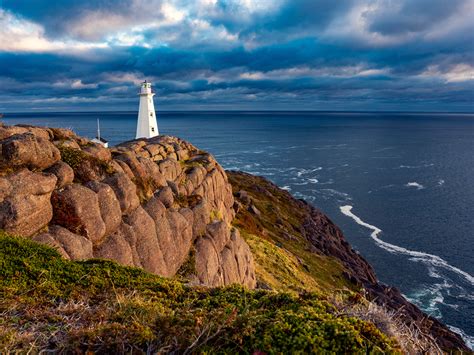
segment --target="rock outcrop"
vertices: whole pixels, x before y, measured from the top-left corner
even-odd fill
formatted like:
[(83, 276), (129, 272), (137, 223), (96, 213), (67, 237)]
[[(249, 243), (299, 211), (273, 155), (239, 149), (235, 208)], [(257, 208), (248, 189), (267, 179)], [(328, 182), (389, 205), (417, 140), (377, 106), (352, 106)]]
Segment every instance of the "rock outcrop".
[(224, 171), (211, 155), (178, 138), (162, 136), (151, 139), (134, 140), (109, 149), (77, 136), (71, 130), (43, 128), (28, 126), (0, 126), (0, 229), (53, 246), (66, 258), (79, 260), (97, 257), (115, 260), (125, 265), (140, 267), (150, 272), (165, 276), (173, 276), (184, 267), (192, 283), (215, 286), (237, 283), (253, 288), (256, 284), (252, 255), (248, 246), (231, 224), (234, 217), (232, 189)]

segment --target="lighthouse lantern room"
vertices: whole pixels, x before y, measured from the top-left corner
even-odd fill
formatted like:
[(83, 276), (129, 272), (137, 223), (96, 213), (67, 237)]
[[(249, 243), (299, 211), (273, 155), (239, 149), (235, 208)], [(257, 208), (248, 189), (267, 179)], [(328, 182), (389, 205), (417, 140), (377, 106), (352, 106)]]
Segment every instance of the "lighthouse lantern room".
[(150, 138), (159, 135), (158, 127), (156, 117), (154, 106), (153, 99), (154, 94), (151, 87), (151, 83), (146, 81), (141, 84), (139, 95), (140, 99), (139, 104), (139, 109), (136, 134), (136, 139), (141, 138)]

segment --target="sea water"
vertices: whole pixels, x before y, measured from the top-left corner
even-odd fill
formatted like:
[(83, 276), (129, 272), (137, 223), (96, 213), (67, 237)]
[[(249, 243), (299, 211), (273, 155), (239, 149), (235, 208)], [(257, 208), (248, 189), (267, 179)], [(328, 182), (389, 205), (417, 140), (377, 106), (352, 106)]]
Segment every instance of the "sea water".
[[(384, 283), (398, 287), (407, 298), (463, 335), (464, 339), (473, 346), (474, 334), (474, 114), (305, 112), (157, 112), (160, 133), (179, 136), (212, 153), (225, 168), (245, 171), (266, 177), (299, 198), (303, 198), (323, 210), (340, 227), (349, 241), (375, 268), (378, 278)], [(72, 128), (80, 135), (95, 137), (97, 117), (100, 119), (102, 136), (114, 144), (135, 138), (136, 112), (89, 112), (85, 113), (49, 113), (7, 114), (3, 121), (8, 124), (29, 124)]]

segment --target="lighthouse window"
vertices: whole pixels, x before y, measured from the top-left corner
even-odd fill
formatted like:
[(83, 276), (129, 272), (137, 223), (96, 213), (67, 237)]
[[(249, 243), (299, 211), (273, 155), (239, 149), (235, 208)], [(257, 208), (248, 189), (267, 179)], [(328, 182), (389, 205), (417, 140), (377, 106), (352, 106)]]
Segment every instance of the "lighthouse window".
[(150, 112), (150, 116), (153, 117), (153, 112)]
[(154, 132), (155, 132), (155, 131), (154, 127), (151, 127), (151, 131)]

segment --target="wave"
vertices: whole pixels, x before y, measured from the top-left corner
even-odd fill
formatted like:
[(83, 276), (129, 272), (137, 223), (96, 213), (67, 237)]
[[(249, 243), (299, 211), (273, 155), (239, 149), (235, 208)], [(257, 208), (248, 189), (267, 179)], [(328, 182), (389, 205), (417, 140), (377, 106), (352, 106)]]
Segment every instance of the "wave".
[(399, 167), (393, 168), (396, 169), (415, 169), (422, 168), (431, 167), (435, 165), (434, 163), (428, 163), (430, 164), (413, 165), (400, 165)]
[(419, 190), (424, 189), (425, 187), (417, 182), (409, 182), (404, 186), (409, 187), (416, 187), (418, 191)]
[(437, 304), (441, 304), (453, 308), (457, 308), (458, 305), (453, 305), (446, 303), (443, 295), (443, 291), (453, 287), (453, 284), (449, 282), (445, 279), (442, 283), (436, 283), (429, 286), (423, 285), (421, 289), (414, 292), (409, 295), (404, 295), (405, 298), (411, 302), (417, 305), (427, 313), (439, 319), (442, 319), (442, 314)]
[(454, 332), (457, 333), (462, 337), (466, 344), (471, 350), (474, 349), (474, 336), (469, 335), (467, 334), (462, 330), (456, 327), (450, 325), (446, 325)]
[(297, 176), (300, 177), (305, 174), (309, 174), (314, 172), (319, 171), (323, 169), (322, 167), (316, 167), (318, 168), (310, 169), (301, 169), (301, 170), (297, 172)]
[(472, 285), (474, 285), (474, 277), (468, 273), (454, 266), (450, 265), (447, 261), (436, 255), (407, 249), (381, 240), (378, 236), (382, 231), (382, 230), (375, 226), (365, 222), (359, 217), (352, 213), (353, 206), (346, 205), (340, 207), (341, 213), (353, 219), (358, 224), (372, 230), (371, 237), (380, 247), (394, 254), (399, 254), (411, 256), (413, 261), (420, 261), (424, 263), (449, 270), (461, 276)]
[(446, 180), (441, 179), (439, 180), (438, 181), (438, 186), (440, 186), (444, 185), (445, 181)]

